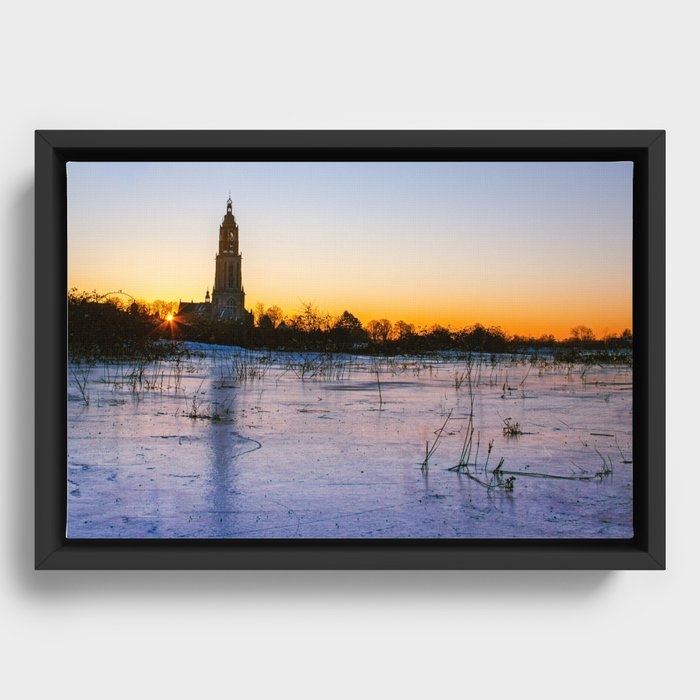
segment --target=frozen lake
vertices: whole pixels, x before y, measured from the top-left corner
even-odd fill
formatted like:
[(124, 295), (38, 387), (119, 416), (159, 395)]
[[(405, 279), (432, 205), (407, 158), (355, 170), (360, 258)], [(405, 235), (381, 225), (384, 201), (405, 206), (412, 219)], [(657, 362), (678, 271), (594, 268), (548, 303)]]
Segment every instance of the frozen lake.
[[(603, 538), (632, 537), (632, 369), (624, 366), (587, 366), (508, 356), (373, 357), (255, 352), (229, 347), (187, 344), (202, 355), (138, 366), (126, 363), (71, 364), (68, 369), (68, 538), (453, 538), (546, 537)], [(470, 473), (482, 481), (448, 469), (459, 463), (472, 413), (473, 430)], [(493, 471), (503, 457), (501, 481), (516, 472), (512, 490), (497, 486)], [(504, 435), (505, 424), (518, 425), (520, 434)], [(431, 446), (438, 440), (425, 468), (426, 442)], [(566, 477), (559, 479), (530, 476), (526, 473)], [(489, 441), (493, 445), (484, 471)]]

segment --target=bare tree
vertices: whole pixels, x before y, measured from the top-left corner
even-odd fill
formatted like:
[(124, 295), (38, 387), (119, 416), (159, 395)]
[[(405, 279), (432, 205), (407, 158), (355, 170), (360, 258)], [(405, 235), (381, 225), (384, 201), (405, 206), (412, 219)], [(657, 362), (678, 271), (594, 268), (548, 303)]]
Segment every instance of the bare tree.
[(374, 343), (378, 342), (379, 335), (380, 331), (380, 327), (379, 323), (375, 318), (365, 324), (365, 329), (369, 336), (370, 340)]
[(283, 320), (284, 316), (282, 309), (278, 306), (274, 305), (267, 309), (265, 313), (272, 323), (273, 327), (276, 327)]
[(393, 326), (392, 322), (389, 320), (384, 318), (379, 320), (380, 328), (379, 327), (380, 338), (381, 342), (385, 343), (389, 338), (391, 334)]
[(388, 340), (392, 330), (392, 323), (387, 319), (381, 319), (379, 320), (371, 320), (366, 324), (365, 328), (373, 343), (384, 343)]
[(320, 312), (316, 306), (310, 302), (302, 302), (302, 312), (291, 319), (292, 324), (300, 330), (307, 332), (328, 331), (331, 326), (331, 318), (329, 314)]
[(171, 313), (174, 314), (177, 312), (178, 306), (177, 302), (168, 302), (157, 299), (150, 303), (149, 308), (150, 313), (164, 319)]
[(402, 340), (407, 338), (415, 334), (416, 329), (414, 324), (408, 323), (402, 320), (398, 320), (394, 325), (393, 330), (393, 336), (395, 339)]
[(595, 340), (595, 336), (591, 328), (584, 325), (577, 325), (571, 329), (570, 334), (571, 332), (570, 339), (577, 342), (587, 342)]
[(261, 302), (257, 302), (254, 307), (254, 320), (256, 325), (260, 327), (262, 317), (265, 313), (265, 305)]

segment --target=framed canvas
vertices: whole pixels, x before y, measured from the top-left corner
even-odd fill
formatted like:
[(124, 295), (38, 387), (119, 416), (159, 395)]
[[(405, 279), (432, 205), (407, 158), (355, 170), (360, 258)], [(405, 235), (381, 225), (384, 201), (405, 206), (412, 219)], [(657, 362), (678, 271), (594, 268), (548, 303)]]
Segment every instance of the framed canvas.
[(664, 301), (665, 133), (661, 131), (36, 131), (36, 566), (41, 569), (665, 569)]

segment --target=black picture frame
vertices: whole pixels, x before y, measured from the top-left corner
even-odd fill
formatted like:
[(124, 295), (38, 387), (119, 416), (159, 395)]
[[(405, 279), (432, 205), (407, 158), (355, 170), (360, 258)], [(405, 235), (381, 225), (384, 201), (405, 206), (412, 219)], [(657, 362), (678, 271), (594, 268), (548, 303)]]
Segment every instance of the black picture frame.
[[(35, 569), (65, 569), (665, 569), (665, 131), (637, 131), (42, 131), (35, 133), (36, 351)], [(633, 427), (634, 464), (633, 495), (634, 538), (627, 540), (494, 540), (70, 540), (65, 537), (67, 470), (66, 357), (67, 224), (66, 217), (66, 162), (73, 161), (386, 160), (429, 160), (550, 161), (630, 160), (634, 162), (633, 205), (633, 309), (634, 338)]]

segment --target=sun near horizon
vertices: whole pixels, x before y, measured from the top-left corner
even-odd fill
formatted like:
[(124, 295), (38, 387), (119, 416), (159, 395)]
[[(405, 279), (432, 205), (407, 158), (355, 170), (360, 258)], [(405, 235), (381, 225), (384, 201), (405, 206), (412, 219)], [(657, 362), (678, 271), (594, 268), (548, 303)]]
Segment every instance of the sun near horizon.
[(382, 317), (423, 327), (438, 324), (455, 329), (479, 323), (519, 335), (567, 337), (573, 325), (587, 325), (600, 337), (632, 327), (632, 164), (628, 162), (544, 163), (325, 163), (102, 163), (73, 162), (68, 164), (68, 286), (84, 290), (122, 290), (144, 301), (201, 301), (213, 285), (219, 228), (230, 190), (239, 232), (246, 308), (277, 305), (290, 317), (307, 301), (335, 317), (347, 309), (363, 322)]

